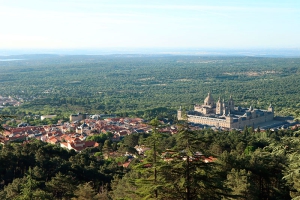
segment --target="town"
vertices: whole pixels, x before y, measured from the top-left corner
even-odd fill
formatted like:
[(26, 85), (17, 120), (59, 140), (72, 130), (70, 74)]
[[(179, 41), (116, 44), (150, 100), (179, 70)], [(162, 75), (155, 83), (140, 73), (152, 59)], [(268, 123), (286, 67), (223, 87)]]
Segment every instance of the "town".
[[(96, 115), (98, 116), (78, 113), (74, 115), (70, 115), (70, 122), (64, 122), (58, 121), (58, 124), (39, 126), (31, 126), (26, 123), (21, 123), (15, 128), (4, 125), (4, 129), (5, 129), (0, 137), (1, 144), (5, 145), (5, 144), (16, 141), (21, 142), (28, 142), (32, 139), (36, 139), (48, 143), (79, 152), (89, 147), (97, 147), (99, 144), (93, 141), (86, 141), (86, 137), (98, 134), (104, 134), (108, 135), (111, 142), (118, 142), (128, 135), (135, 133), (151, 133), (152, 127), (146, 123), (146, 121), (140, 118), (125, 118), (117, 117), (101, 119), (99, 117), (106, 117), (109, 115)], [(177, 133), (177, 126), (163, 126), (159, 131), (163, 133), (172, 134)], [(40, 116), (44, 119), (51, 117), (55, 117), (55, 115)], [(140, 146), (135, 149), (141, 154), (143, 151)], [(159, 123), (164, 124), (164, 120)]]
[[(144, 133), (149, 134), (153, 132), (153, 127), (149, 123), (149, 122), (141, 118), (118, 117), (115, 115), (100, 114), (102, 115), (92, 115), (79, 113), (70, 115), (70, 122), (63, 122), (59, 119), (57, 124), (38, 126), (31, 126), (26, 123), (21, 123), (15, 128), (4, 125), (4, 130), (0, 136), (0, 143), (4, 145), (11, 142), (20, 142), (27, 143), (34, 139), (62, 147), (79, 153), (87, 148), (99, 147), (99, 143), (91, 140), (86, 140), (89, 136), (100, 135), (104, 135), (111, 143), (115, 142), (119, 142), (127, 136), (136, 133)], [(166, 120), (159, 120), (159, 125), (158, 132), (170, 135), (178, 133), (180, 127), (171, 124)], [(142, 145), (136, 145), (134, 148), (139, 155), (144, 155), (145, 151), (150, 150), (149, 147)], [(206, 126), (199, 124), (189, 123), (189, 129), (194, 131), (203, 129)], [(217, 158), (209, 157), (207, 158), (202, 156), (201, 152), (196, 152), (195, 157), (200, 155), (204, 162), (212, 162)], [(42, 120), (44, 119), (57, 117), (55, 115), (43, 115), (45, 116), (40, 116)], [(114, 152), (109, 152), (110, 155), (105, 155), (105, 159), (111, 156), (121, 155)], [(291, 127), (293, 129), (300, 127), (300, 124), (293, 123)], [(123, 156), (135, 157), (135, 155), (127, 152)], [(129, 162), (125, 162), (123, 165), (127, 167), (131, 160), (129, 158)], [(162, 155), (164, 158), (166, 153), (170, 154), (167, 149)], [(213, 127), (207, 127), (216, 131), (220, 130)], [(167, 157), (164, 161), (170, 161)], [(265, 131), (264, 129), (259, 131)]]
[[(106, 136), (105, 138), (109, 139), (111, 143), (120, 141), (127, 136), (136, 133), (144, 133), (151, 134), (153, 131), (153, 127), (145, 120), (141, 118), (127, 118), (117, 117), (114, 115), (91, 115), (78, 113), (70, 115), (70, 122), (66, 122), (62, 123), (59, 119), (58, 124), (38, 126), (31, 126), (26, 123), (21, 123), (15, 128), (4, 125), (4, 130), (0, 136), (0, 143), (3, 145), (13, 142), (29, 143), (33, 139), (40, 140), (46, 143), (59, 146), (66, 149), (75, 151), (79, 153), (88, 148), (98, 147), (99, 143), (90, 140), (86, 140), (88, 137), (101, 134)], [(134, 148), (137, 154), (126, 152), (122, 154), (111, 151), (104, 155), (105, 160), (110, 157), (122, 156), (129, 157), (122, 163), (118, 163), (126, 169), (132, 160), (137, 155), (144, 156), (146, 151), (152, 149), (144, 145), (136, 145)], [(165, 120), (159, 120), (159, 125), (158, 132), (165, 134), (172, 135), (177, 133), (179, 129), (177, 125), (172, 125)], [(217, 159), (211, 156), (206, 157), (200, 152), (196, 152), (194, 156), (190, 159), (200, 159), (206, 163), (215, 161)], [(173, 160), (170, 156), (175, 153), (167, 149), (161, 155), (165, 162), (169, 162)], [(47, 115), (45, 116), (41, 116), (42, 119), (52, 118), (57, 115)], [(203, 128), (192, 126), (189, 128), (192, 130), (202, 129)]]

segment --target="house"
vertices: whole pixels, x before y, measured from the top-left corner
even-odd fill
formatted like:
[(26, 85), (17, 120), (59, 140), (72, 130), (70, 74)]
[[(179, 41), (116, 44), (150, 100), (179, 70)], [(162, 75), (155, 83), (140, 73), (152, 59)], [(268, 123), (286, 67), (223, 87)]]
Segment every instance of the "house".
[(71, 114), (70, 117), (70, 122), (75, 121), (80, 121), (84, 119), (86, 119), (90, 116), (86, 113), (86, 114), (79, 113), (77, 114)]
[(137, 145), (134, 147), (137, 151), (139, 155), (140, 153), (140, 155), (145, 153), (143, 152), (145, 152), (151, 149), (152, 148), (147, 147), (143, 145)]
[(203, 157), (203, 161), (206, 163), (209, 163), (214, 162), (218, 159), (211, 156), (207, 157), (209, 158)]
[(53, 137), (48, 138), (48, 143), (54, 144), (58, 144), (59, 142), (59, 141), (55, 136), (51, 136)]
[(124, 168), (128, 168), (132, 160), (133, 159), (129, 159), (128, 161), (122, 164), (122, 165)]
[(125, 136), (130, 134), (130, 131), (128, 130), (122, 130), (118, 132), (117, 131), (117, 135), (120, 137), (125, 137)]
[(115, 133), (111, 139), (112, 142), (119, 142), (120, 140), (120, 136), (116, 134)]
[(87, 148), (93, 147), (97, 147), (100, 145), (96, 142), (92, 141), (82, 141), (78, 138), (73, 138), (71, 139), (66, 142), (61, 142), (60, 145), (62, 148), (66, 148), (70, 150), (72, 149), (76, 151), (77, 152), (79, 152)]
[(42, 116), (41, 117), (41, 121), (45, 119), (52, 119), (56, 117), (58, 115), (44, 115)]

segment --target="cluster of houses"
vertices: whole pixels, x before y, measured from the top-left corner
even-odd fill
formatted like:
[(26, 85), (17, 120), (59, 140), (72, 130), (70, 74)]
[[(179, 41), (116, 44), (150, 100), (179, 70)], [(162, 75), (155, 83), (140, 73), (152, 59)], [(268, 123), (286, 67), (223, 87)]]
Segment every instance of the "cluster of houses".
[[(15, 128), (7, 127), (0, 136), (0, 141), (3, 145), (11, 141), (25, 141), (34, 138), (49, 143), (61, 146), (70, 150), (72, 149), (79, 152), (86, 148), (91, 147), (97, 147), (99, 144), (93, 141), (86, 141), (86, 138), (95, 134), (103, 133), (104, 134), (110, 133), (111, 137), (110, 138), (112, 142), (117, 142), (127, 135), (134, 133), (147, 133), (151, 132), (152, 127), (145, 123), (143, 119), (139, 118), (108, 118), (103, 120), (91, 119), (85, 119), (62, 123), (62, 124), (39, 126), (23, 126)], [(161, 128), (161, 132), (168, 132), (172, 134), (176, 133), (177, 129), (174, 127)]]
[[(69, 118), (77, 120), (75, 120), (54, 125), (34, 126), (30, 126), (26, 125), (15, 128), (6, 126), (4, 131), (0, 135), (0, 142), (5, 145), (7, 143), (13, 141), (27, 141), (33, 138), (71, 150), (79, 152), (87, 148), (100, 146), (96, 141), (87, 141), (86, 138), (95, 134), (109, 134), (111, 142), (117, 142), (127, 135), (134, 133), (149, 133), (152, 131), (152, 127), (147, 124), (142, 118), (123, 118), (117, 117), (102, 119), (93, 118), (83, 119), (74, 115)], [(171, 125), (169, 126), (162, 126), (159, 131), (164, 133), (173, 134), (177, 134), (177, 127)], [(141, 156), (147, 151), (151, 149), (146, 146), (138, 145), (134, 147)], [(214, 162), (216, 158), (210, 157), (205, 157), (199, 154), (194, 156), (196, 159), (200, 159), (204, 162)], [(173, 153), (168, 150), (161, 155), (166, 162), (171, 162), (174, 158), (167, 156)], [(129, 158), (126, 162), (119, 164), (124, 167), (128, 167), (135, 156), (128, 153)], [(165, 122), (161, 121), (162, 125)]]
[[(72, 149), (78, 152), (90, 147), (96, 147), (100, 145), (96, 142), (92, 141), (87, 141), (86, 138), (95, 134), (109, 134), (111, 142), (118, 142), (127, 135), (134, 133), (149, 133), (152, 131), (152, 127), (147, 124), (142, 118), (123, 118), (117, 117), (102, 119), (93, 118), (83, 119), (86, 117), (79, 114), (77, 115), (71, 115), (70, 118), (72, 121), (54, 125), (34, 126), (29, 126), (29, 124), (24, 123), (20, 126), (16, 128), (6, 126), (4, 131), (0, 135), (0, 142), (5, 145), (6, 143), (14, 141), (27, 141), (33, 138), (71, 150)], [(162, 126), (159, 131), (163, 133), (176, 134), (178, 130), (176, 126)], [(140, 155), (145, 154), (143, 153), (151, 148), (145, 146), (136, 146), (135, 148)], [(165, 124), (162, 120), (160, 124)], [(130, 160), (124, 164), (129, 164)]]
[[(120, 141), (124, 137), (133, 133), (149, 133), (152, 131), (152, 127), (147, 124), (142, 118), (126, 118), (114, 117), (103, 119), (99, 119), (100, 117), (96, 116), (87, 118), (87, 115), (78, 114), (70, 116), (70, 122), (65, 122), (63, 123), (59, 121), (57, 125), (33, 126), (29, 126), (29, 124), (24, 123), (20, 126), (16, 128), (9, 127), (4, 125), (4, 129), (0, 135), (0, 142), (4, 145), (12, 141), (28, 141), (33, 138), (55, 145), (59, 145), (60, 147), (79, 152), (87, 148), (100, 146), (96, 141), (87, 141), (86, 138), (95, 134), (108, 134), (111, 141), (116, 142)], [(201, 160), (206, 163), (214, 162), (217, 159), (213, 157), (206, 157), (199, 152), (189, 158), (192, 160)], [(159, 130), (159, 132), (171, 134), (176, 134), (178, 130), (176, 126), (168, 125), (170, 126), (162, 126)], [(167, 150), (161, 154), (161, 156), (165, 162), (170, 162), (176, 159), (172, 154), (177, 153)], [(134, 147), (139, 154), (142, 155), (151, 148), (142, 145), (138, 145)], [(120, 163), (120, 166), (128, 167), (135, 156), (127, 153), (122, 156), (128, 156), (128, 160), (124, 163)], [(300, 125), (298, 124), (291, 128), (298, 131)], [(199, 127), (191, 126), (192, 131), (197, 129)], [(160, 124), (165, 124), (162, 120)], [(187, 159), (184, 157), (180, 158), (181, 159)], [(117, 152), (112, 152), (110, 153), (114, 154)]]
[[(167, 149), (166, 150), (166, 151), (161, 153), (160, 156), (164, 162), (168, 162), (169, 163), (176, 160), (187, 160), (187, 156), (185, 155), (179, 155), (181, 154), (185, 154), (184, 151), (184, 149), (182, 152), (178, 152)], [(212, 156), (207, 157), (203, 154), (200, 152), (196, 152), (191, 156), (190, 155), (189, 160), (190, 162), (197, 161), (201, 161), (205, 163), (211, 163), (216, 161), (218, 159)], [(150, 148), (146, 146), (142, 145), (136, 145), (135, 148), (137, 151), (139, 155), (145, 155), (146, 152), (150, 150)], [(130, 165), (131, 161), (133, 160), (132, 155), (129, 155), (128, 158), (129, 158), (128, 161), (122, 164), (123, 163), (118, 164), (126, 168)], [(152, 167), (152, 165), (148, 163), (144, 165), (145, 168)]]
[(0, 96), (0, 108), (4, 108), (6, 106), (20, 106), (21, 104), (21, 102), (11, 97), (12, 96), (6, 97)]

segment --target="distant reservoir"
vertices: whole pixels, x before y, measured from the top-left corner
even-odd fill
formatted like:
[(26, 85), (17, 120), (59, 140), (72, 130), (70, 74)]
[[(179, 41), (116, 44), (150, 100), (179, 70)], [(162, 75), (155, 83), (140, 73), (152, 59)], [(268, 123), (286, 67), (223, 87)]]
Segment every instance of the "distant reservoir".
[(0, 63), (2, 61), (12, 61), (25, 60), (23, 59), (0, 59)]

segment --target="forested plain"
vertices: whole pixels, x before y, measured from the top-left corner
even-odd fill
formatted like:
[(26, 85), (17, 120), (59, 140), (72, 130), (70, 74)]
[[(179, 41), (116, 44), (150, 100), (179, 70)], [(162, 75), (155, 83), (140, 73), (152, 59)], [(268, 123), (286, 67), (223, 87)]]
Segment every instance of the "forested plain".
[[(249, 107), (265, 108), (272, 102), (277, 115), (293, 115), (298, 118), (300, 106), (299, 98), (300, 58), (228, 57), (180, 56), (152, 55), (70, 56), (42, 55), (0, 57), (0, 59), (23, 59), (11, 61), (0, 61), (0, 96), (10, 96), (24, 100), (20, 107), (7, 107), (1, 110), (1, 115), (11, 115), (24, 121), (24, 117), (45, 114), (58, 114), (58, 119), (67, 117), (72, 113), (80, 112), (97, 113), (116, 113), (123, 116), (138, 116), (152, 119), (149, 124), (153, 126), (152, 133), (137, 133), (129, 135), (119, 142), (110, 142), (111, 134), (99, 134), (86, 139), (99, 141), (99, 147), (87, 149), (79, 153), (34, 139), (23, 143), (13, 142), (0, 147), (0, 199), (160, 199), (167, 200), (184, 199), (188, 200), (201, 199), (279, 200), (300, 198), (299, 172), (300, 150), (299, 131), (297, 127), (281, 130), (255, 130), (250, 127), (243, 130), (217, 131), (210, 129), (191, 131), (184, 121), (176, 122), (179, 130), (177, 134), (171, 135), (159, 131), (162, 126), (155, 117), (174, 117), (176, 109), (182, 106), (188, 110), (194, 103), (201, 103), (209, 91), (216, 97), (227, 98), (232, 95), (237, 105)], [(143, 155), (139, 155), (134, 148), (137, 144), (151, 148)], [(213, 162), (203, 162), (203, 158), (214, 157)], [(127, 169), (123, 164), (132, 159)]]
[(25, 55), (19, 56), (1, 57), (7, 59), (16, 58), (20, 60), (0, 62), (0, 95), (5, 96), (12, 96), (24, 98), (24, 104), (17, 108), (7, 108), (1, 111), (5, 114), (15, 114), (23, 116), (29, 113), (38, 114), (54, 114), (67, 116), (72, 113), (82, 112), (89, 113), (116, 113), (126, 116), (135, 115), (146, 118), (152, 118), (156, 115), (167, 115), (181, 106), (186, 109), (190, 109), (194, 103), (202, 103), (209, 90), (215, 99), (219, 97), (226, 100), (232, 95), (237, 105), (248, 107), (251, 105), (255, 107), (265, 109), (272, 102), (277, 114), (299, 116), (300, 99), (299, 90), (300, 83), (299, 58), (232, 57), (218, 57), (159, 55), (121, 55), (99, 56), (67, 56), (45, 55)]

